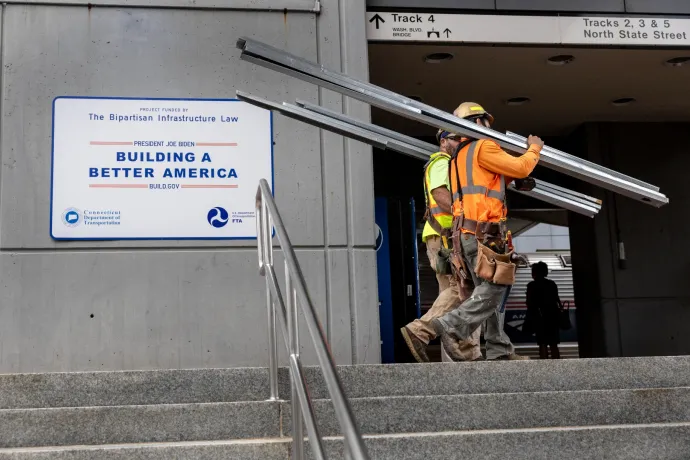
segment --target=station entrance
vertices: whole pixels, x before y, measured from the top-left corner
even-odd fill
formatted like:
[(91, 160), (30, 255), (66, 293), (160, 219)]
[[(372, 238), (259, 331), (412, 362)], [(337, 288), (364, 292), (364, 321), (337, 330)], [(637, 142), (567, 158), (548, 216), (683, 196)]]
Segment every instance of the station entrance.
[[(369, 43), (370, 82), (450, 113), (463, 101), (478, 102), (495, 117), (494, 130), (539, 135), (548, 145), (670, 189), (671, 160), (646, 166), (638, 159), (657, 132), (680, 134), (690, 121), (690, 99), (684, 96), (690, 76), (690, 59), (678, 50), (574, 47), (496, 46), (445, 45), (418, 43)], [(515, 193), (508, 196), (510, 227), (517, 238), (516, 250), (528, 254), (531, 261), (547, 260), (551, 269), (550, 278), (563, 281), (559, 287), (562, 299), (572, 301), (574, 329), (562, 332), (561, 340), (570, 356), (619, 356), (686, 353), (690, 343), (679, 343), (676, 332), (661, 326), (641, 343), (634, 336), (642, 333), (644, 309), (653, 307), (655, 300), (643, 301), (643, 296), (661, 300), (674, 294), (660, 286), (643, 293), (625, 284), (644, 276), (649, 259), (640, 245), (645, 237), (642, 228), (627, 225), (622, 221), (644, 215), (666, 228), (671, 206), (684, 206), (676, 201), (660, 211), (539, 166), (532, 176), (603, 200), (602, 213), (591, 219)], [(428, 309), (438, 293), (435, 275), (430, 268), (421, 235), (424, 200), (422, 184), (423, 162), (391, 152), (375, 151), (374, 160), (377, 223), (385, 249), (378, 253), (383, 362), (407, 362), (412, 360), (398, 329)], [(521, 335), (520, 326), (524, 316), (524, 291), (530, 273), (522, 273), (507, 305), (506, 330), (516, 344), (529, 349), (534, 338)], [(435, 128), (372, 107), (373, 123), (435, 144)], [(669, 314), (689, 315), (684, 306), (669, 306)]]

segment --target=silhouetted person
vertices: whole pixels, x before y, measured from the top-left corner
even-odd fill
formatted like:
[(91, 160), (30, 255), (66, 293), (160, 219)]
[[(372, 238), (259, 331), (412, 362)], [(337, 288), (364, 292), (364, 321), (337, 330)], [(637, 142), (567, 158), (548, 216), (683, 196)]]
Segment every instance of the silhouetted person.
[(555, 282), (547, 278), (548, 272), (548, 266), (541, 261), (532, 265), (532, 276), (534, 281), (528, 283), (526, 292), (527, 314), (525, 323), (536, 335), (541, 359), (548, 359), (548, 347), (551, 347), (551, 359), (560, 359), (560, 353), (558, 347), (560, 340), (560, 327), (559, 323), (561, 303), (558, 293), (558, 288)]

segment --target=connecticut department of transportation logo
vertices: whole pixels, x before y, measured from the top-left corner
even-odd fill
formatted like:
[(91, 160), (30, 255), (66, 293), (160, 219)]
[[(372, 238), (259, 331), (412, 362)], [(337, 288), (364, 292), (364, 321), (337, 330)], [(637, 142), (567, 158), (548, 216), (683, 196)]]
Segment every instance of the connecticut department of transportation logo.
[(70, 227), (74, 227), (78, 226), (81, 222), (81, 214), (79, 210), (75, 208), (67, 208), (62, 214), (62, 220), (65, 226)]
[(229, 219), (229, 214), (224, 208), (220, 207), (214, 207), (208, 212), (207, 216), (207, 220), (209, 224), (216, 228), (222, 228), (228, 223)]

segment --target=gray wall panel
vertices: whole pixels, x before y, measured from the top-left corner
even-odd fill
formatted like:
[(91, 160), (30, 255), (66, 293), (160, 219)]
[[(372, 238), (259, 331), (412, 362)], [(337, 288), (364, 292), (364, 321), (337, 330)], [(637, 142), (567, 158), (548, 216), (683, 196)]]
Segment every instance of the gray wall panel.
[[(594, 219), (594, 226), (596, 234), (600, 236), (595, 242), (597, 262), (599, 269), (601, 296), (605, 298), (616, 298), (616, 287), (614, 271), (617, 263), (616, 241), (612, 224), (615, 223), (612, 206), (603, 206), (601, 211)], [(610, 156), (606, 148), (601, 148), (609, 142), (606, 133), (601, 131), (601, 126), (591, 125), (586, 128), (589, 153), (589, 160), (598, 164), (610, 166)], [(604, 196), (604, 203), (613, 203), (616, 199), (615, 195), (608, 191), (600, 191)]]
[(690, 14), (690, 2), (683, 0), (625, 0), (626, 10), (631, 13), (667, 14)]
[(624, 356), (621, 344), (620, 316), (619, 303), (617, 300), (603, 300), (601, 303), (601, 310), (602, 324), (604, 335), (602, 342), (605, 347), (605, 356)]
[[(3, 281), (0, 291), (0, 372), (31, 372), (205, 367), (262, 366), (267, 364), (267, 320), (263, 278), (257, 275), (255, 253), (251, 249), (217, 252), (178, 251), (82, 252), (0, 254), (0, 271)], [(317, 311), (325, 319), (324, 251), (297, 251)], [(305, 363), (317, 364), (306, 326), (302, 319), (300, 332)], [(350, 330), (340, 327), (334, 334), (339, 353), (349, 353), (350, 347), (339, 340), (339, 336), (350, 337)], [(276, 252), (276, 262), (282, 264), (282, 255)], [(285, 349), (280, 335), (280, 350)]]
[[(343, 137), (321, 129), (321, 143), (325, 214), (325, 240), (327, 245), (347, 245), (348, 241), (347, 224), (347, 187), (345, 175), (345, 154)], [(342, 64), (342, 55), (340, 47), (340, 25), (339, 0), (324, 0), (322, 12), (317, 23), (318, 39), (318, 53), (319, 63), (330, 69), (340, 71)], [(319, 87), (319, 99), (320, 105), (339, 112), (343, 111), (343, 95)]]
[(495, 0), (407, 0), (367, 0), (367, 8), (408, 8), (437, 9), (495, 9)]
[[(350, 290), (349, 257), (348, 250), (342, 249), (328, 250), (327, 263), (329, 289), (328, 293), (329, 301), (328, 330), (336, 361), (342, 364), (348, 364), (353, 363), (353, 343), (352, 314), (351, 310), (352, 296)], [(375, 302), (371, 305), (376, 307)]]
[(8, 0), (8, 4), (34, 4), (110, 6), (135, 7), (191, 8), (198, 9), (202, 8), (236, 10), (259, 10), (282, 11), (286, 9), (290, 11), (313, 11), (315, 6), (315, 0), (98, 0), (94, 1), (86, 0)]
[[(690, 258), (684, 256), (690, 252), (678, 237), (690, 223), (690, 217), (687, 212), (690, 191), (684, 181), (679, 180), (678, 171), (683, 171), (690, 167), (690, 159), (687, 154), (686, 146), (690, 143), (690, 125), (678, 123), (656, 123), (652, 125), (628, 124), (610, 124), (603, 127), (609, 142), (605, 149), (611, 152), (611, 167), (622, 172), (658, 185), (670, 199), (670, 204), (658, 209), (621, 197), (616, 197), (615, 206), (617, 212), (621, 239), (625, 244), (628, 263), (626, 269), (615, 271), (617, 297), (622, 298), (687, 297), (687, 282), (690, 271)], [(655, 139), (631, 139), (630, 132), (648, 127), (655, 129)], [(663, 161), (653, 162), (647, 161), (651, 151), (664, 151)], [(661, 273), (662, 275), (649, 278), (652, 273)]]
[[(348, 181), (349, 231), (350, 229), (349, 244), (359, 246), (373, 246), (375, 241), (374, 226), (373, 162), (371, 146), (355, 141), (345, 140), (346, 154), (346, 176)], [(341, 1), (340, 6), (341, 28), (341, 35), (343, 54), (342, 72), (357, 78), (368, 81), (369, 77), (364, 3), (358, 4), (346, 1)], [(363, 121), (370, 121), (370, 109), (368, 105), (346, 97), (345, 102), (345, 113)]]
[(522, 10), (545, 11), (570, 11), (593, 12), (625, 12), (624, 0), (496, 0), (496, 8), (499, 10)]
[[(51, 102), (58, 95), (231, 98), (238, 88), (275, 101), (301, 99), (325, 105), (368, 121), (368, 106), (238, 59), (235, 41), (240, 35), (252, 36), (290, 52), (366, 79), (368, 64), (363, 22), (364, 4), (353, 6), (347, 1), (325, 0), (323, 14), (187, 10), (144, 8), (125, 9), (11, 4), (5, 8), (4, 51), (0, 194), (0, 320), (0, 372), (21, 372), (252, 366), (267, 365), (265, 280), (257, 274), (255, 242), (213, 242), (201, 241), (53, 242), (49, 236)], [(297, 251), (312, 299), (331, 340), (333, 353), (339, 363), (380, 361), (375, 251), (359, 248), (374, 245), (373, 176), (371, 149), (275, 114), (276, 199), (293, 244), (308, 247)], [(307, 365), (317, 362), (303, 318), (301, 323), (302, 355)], [(282, 258), (278, 250), (274, 259), (283, 285)], [(285, 363), (284, 344), (279, 336), (280, 360)]]
[[(71, 246), (151, 246), (172, 244), (147, 242), (54, 243), (49, 236), (50, 156), (51, 104), (54, 97), (60, 95), (232, 98), (236, 89), (243, 89), (273, 100), (292, 100), (296, 97), (316, 102), (317, 89), (313, 86), (239, 60), (234, 44), (239, 36), (260, 33), (262, 40), (308, 58), (316, 58), (314, 15), (237, 12), (217, 12), (137, 9), (129, 10), (10, 5), (6, 8), (4, 74), (5, 95), (2, 148), (3, 160), (1, 244), (4, 248)], [(277, 199), (295, 244), (322, 245), (323, 226), (318, 129), (275, 115), (275, 168)], [(173, 242), (178, 246), (203, 245), (198, 242)]]
[[(303, 272), (312, 303), (324, 330), (328, 331), (328, 311), (326, 291), (326, 277), (324, 269), (325, 261), (325, 253), (321, 250), (296, 250), (298, 260)], [(301, 308), (298, 310), (299, 320), (300, 352), (303, 363), (318, 364), (314, 345), (305, 321), (305, 316)], [(285, 280), (284, 259), (281, 252), (275, 252), (275, 261), (276, 271), (283, 295), (288, 296), (285, 287)], [(288, 366), (287, 351), (283, 339), (283, 335), (279, 327), (278, 334), (279, 353), (281, 365)], [(349, 336), (351, 331), (342, 329), (335, 334)], [(260, 309), (264, 311), (266, 318), (266, 306)], [(259, 333), (265, 335), (265, 329)], [(347, 349), (339, 351), (346, 353)]]
[[(690, 132), (686, 123), (598, 123), (589, 126), (586, 132), (588, 144), (588, 159), (657, 185), (671, 200), (668, 205), (657, 209), (620, 196), (607, 196), (604, 200), (605, 206), (589, 228), (580, 225), (572, 230), (575, 285), (578, 297), (578, 326), (581, 343), (592, 345), (585, 356), (677, 355), (690, 353), (690, 342), (686, 333), (690, 312), (690, 301), (687, 292), (687, 275), (690, 270), (687, 246), (679, 236), (690, 223), (687, 213), (687, 205), (690, 195), (678, 172), (690, 166), (685, 147), (690, 141)], [(627, 261), (623, 267), (618, 262), (618, 241), (624, 242)], [(644, 132), (654, 130), (654, 138), (632, 137), (630, 132)], [(663, 152), (662, 161), (649, 161), (649, 152)], [(591, 264), (577, 268), (575, 264), (583, 261)], [(592, 335), (599, 335), (599, 339), (592, 339)]]
[(619, 300), (620, 321), (623, 356), (638, 356), (673, 355), (686, 354), (690, 353), (690, 337), (687, 333), (690, 322), (690, 298), (685, 297), (676, 299), (649, 299)]
[(372, 250), (355, 250), (350, 259), (355, 269), (352, 277), (353, 307), (355, 347), (355, 362), (362, 364), (380, 363), (381, 357), (380, 329), (379, 312), (377, 305), (378, 292), (376, 266), (376, 251)]

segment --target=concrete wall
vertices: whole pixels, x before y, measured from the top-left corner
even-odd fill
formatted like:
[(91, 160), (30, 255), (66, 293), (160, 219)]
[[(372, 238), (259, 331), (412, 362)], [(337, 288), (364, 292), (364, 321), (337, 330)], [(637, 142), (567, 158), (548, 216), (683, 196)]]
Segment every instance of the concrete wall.
[[(2, 67), (0, 215), (0, 372), (22, 372), (247, 366), (267, 364), (266, 310), (263, 280), (256, 271), (256, 252), (251, 242), (180, 241), (176, 242), (55, 242), (49, 236), (51, 102), (56, 95), (232, 98), (238, 88), (276, 101), (304, 99), (368, 120), (368, 107), (330, 92), (239, 60), (235, 40), (247, 35), (353, 75), (367, 79), (366, 40), (364, 34), (364, 5), (344, 0), (321, 0), (321, 13), (313, 13), (314, 0), (256, 1), (106, 0), (113, 7), (61, 5), (59, 1), (10, 3), (2, 7), (1, 56)], [(297, 252), (338, 363), (378, 363), (380, 355), (374, 236), (372, 149), (277, 115), (274, 120), (276, 199)], [(316, 362), (311, 346), (304, 346), (306, 363)], [(306, 327), (302, 327), (303, 343), (307, 343)]]
[(613, 13), (678, 14), (690, 14), (690, 3), (685, 0), (367, 0), (367, 6), (371, 8), (414, 8), (424, 10), (434, 9), (475, 11), (479, 14), (483, 10), (516, 11), (535, 11)]
[[(690, 247), (687, 243), (685, 232), (690, 225), (688, 209), (690, 193), (683, 175), (690, 166), (687, 148), (690, 143), (690, 125), (675, 123), (591, 125), (579, 133), (587, 141), (582, 151), (589, 159), (657, 185), (670, 198), (670, 204), (658, 209), (606, 191), (601, 213), (594, 220), (571, 215), (571, 240), (576, 298), (579, 313), (580, 344), (584, 356), (622, 356), (690, 354), (690, 337), (687, 332), (690, 321), (690, 295), (687, 282), (690, 271)], [(625, 266), (619, 263), (618, 242), (623, 242), (627, 260)]]

